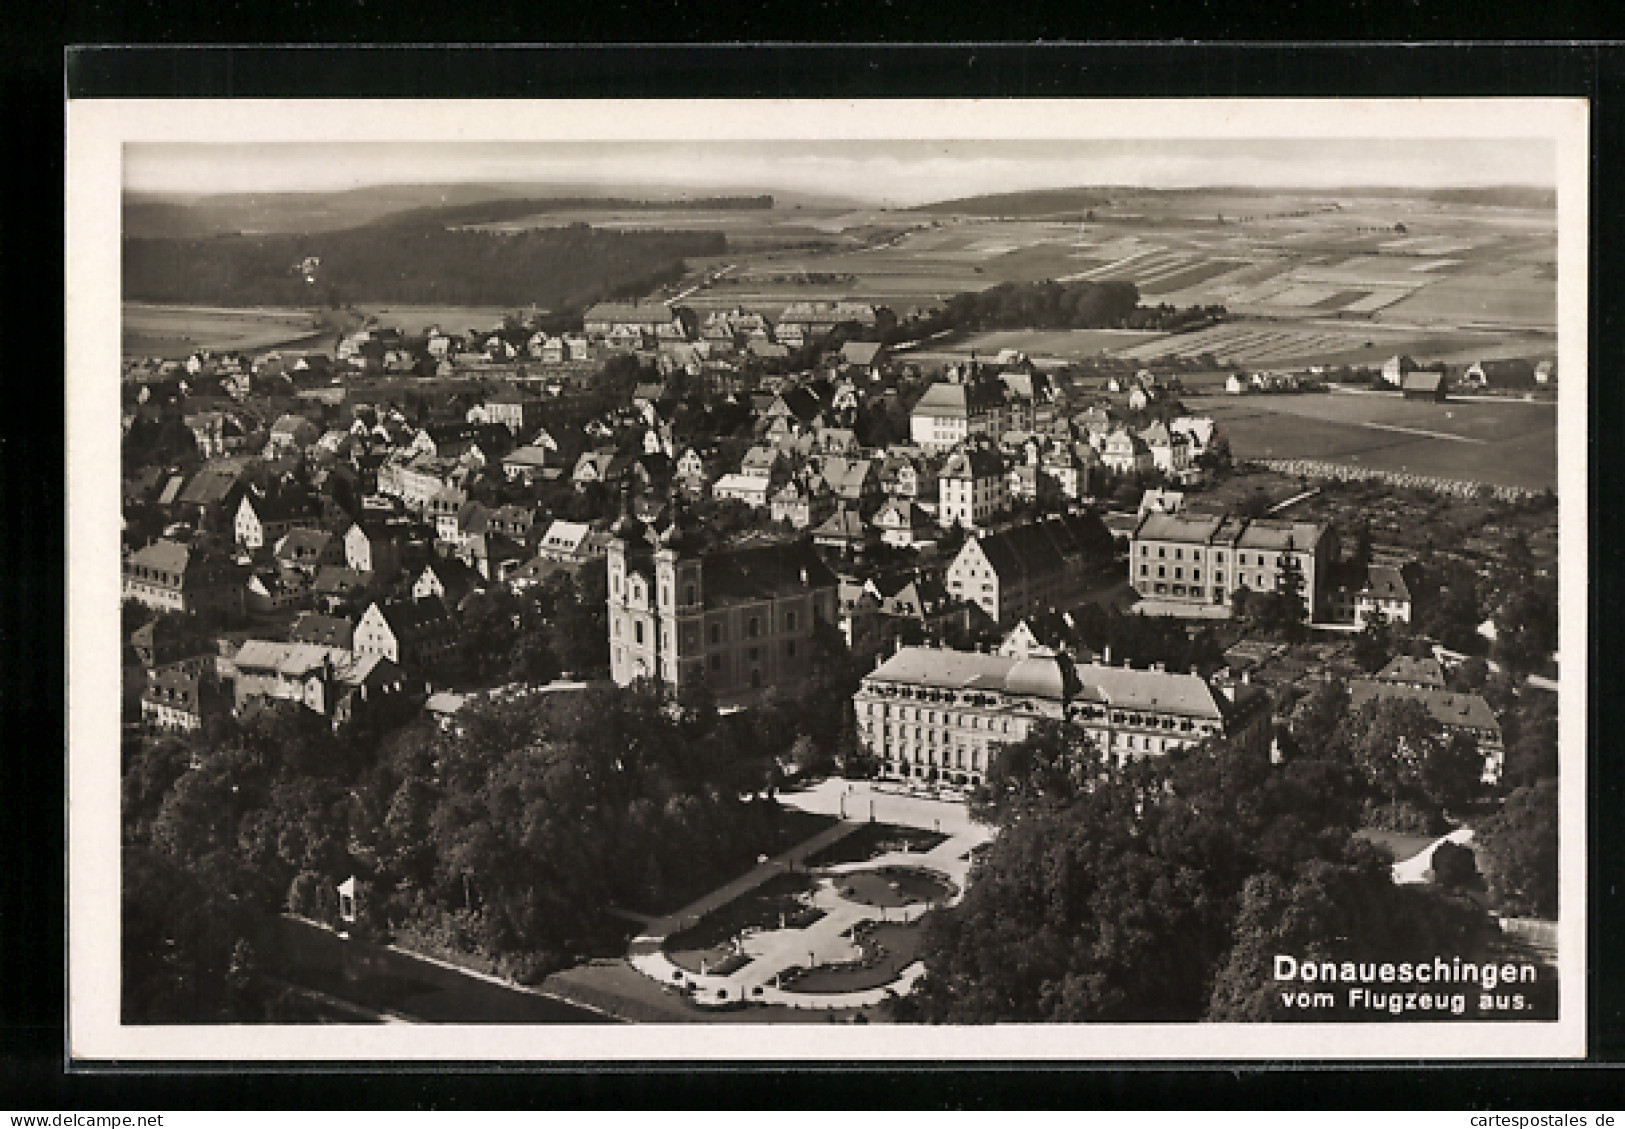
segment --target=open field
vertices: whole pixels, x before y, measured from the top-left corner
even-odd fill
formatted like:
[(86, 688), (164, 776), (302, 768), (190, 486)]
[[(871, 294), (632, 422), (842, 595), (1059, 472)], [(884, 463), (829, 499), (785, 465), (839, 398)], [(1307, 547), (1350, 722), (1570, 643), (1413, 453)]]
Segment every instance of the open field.
[(1556, 487), (1556, 418), (1553, 404), (1514, 402), (1504, 404), (1408, 401), (1389, 394), (1336, 394), (1183, 398), (1190, 411), (1212, 416), (1229, 439), (1233, 457), (1238, 458), (1308, 459), (1537, 490)]
[(315, 314), (305, 310), (267, 308), (241, 309), (124, 303), (122, 317), (123, 354), (127, 357), (183, 358), (198, 350), (258, 352), (276, 347), (310, 345), (326, 336)]
[(1555, 339), (1543, 334), (1509, 334), (1493, 331), (1415, 328), (1305, 320), (1297, 323), (1274, 321), (1235, 321), (1189, 333), (1155, 338), (1116, 351), (1119, 356), (1146, 362), (1164, 357), (1197, 358), (1211, 353), (1218, 362), (1263, 369), (1299, 367), (1309, 365), (1373, 365), (1402, 352), (1418, 359), (1465, 361), (1510, 356), (1546, 357), (1555, 355)]

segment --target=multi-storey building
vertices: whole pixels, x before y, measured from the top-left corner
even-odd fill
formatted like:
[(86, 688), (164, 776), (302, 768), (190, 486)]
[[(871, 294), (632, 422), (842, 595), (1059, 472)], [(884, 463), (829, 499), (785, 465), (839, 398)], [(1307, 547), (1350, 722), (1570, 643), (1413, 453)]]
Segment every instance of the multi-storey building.
[(1152, 512), (1140, 516), (1130, 546), (1130, 579), (1140, 596), (1154, 599), (1175, 615), (1183, 605), (1196, 614), (1225, 615), (1237, 589), (1272, 593), (1278, 590), (1287, 560), (1293, 561), (1302, 580), (1301, 596), (1309, 619), (1322, 621), (1329, 613), (1328, 575), (1338, 556), (1336, 529), (1325, 523), (1271, 519), (1247, 519), (1231, 515), (1168, 514)]
[(999, 381), (964, 381), (957, 378), (934, 383), (915, 405), (910, 416), (910, 442), (928, 452), (943, 452), (954, 448), (973, 436), (997, 437), (1006, 429), (1005, 388)]
[(998, 624), (1011, 624), (1026, 614), (1065, 607), (1082, 593), (1092, 566), (1111, 559), (1111, 535), (1094, 514), (1051, 514), (1042, 520), (967, 539), (946, 572), (950, 595), (976, 604)]
[(158, 540), (127, 557), (123, 563), (122, 598), (135, 600), (155, 610), (182, 613), (220, 613), (229, 617), (243, 614), (247, 572), (222, 555), (174, 541)]
[(1004, 459), (998, 451), (986, 447), (955, 452), (948, 458), (938, 477), (939, 501), (938, 520), (946, 529), (958, 525), (970, 529), (985, 528), (991, 519), (1010, 506), (1010, 482), (1006, 474)]
[(865, 677), (853, 699), (859, 738), (887, 775), (944, 779), (957, 784), (981, 784), (1000, 746), (1023, 741), (1041, 721), (1071, 721), (1088, 733), (1100, 758), (1122, 764), (1133, 758), (1160, 755), (1222, 735), (1259, 751), (1268, 746), (1270, 715), (1267, 694), (1243, 682), (1218, 686), (1194, 673), (1171, 672), (1159, 667), (1143, 670), (1092, 663), (1075, 664), (1065, 655), (1035, 653), (1022, 657), (905, 646)]
[(777, 685), (793, 685), (807, 675), (812, 655), (814, 624), (837, 623), (837, 579), (806, 541), (782, 542), (714, 552), (696, 552), (676, 525), (657, 546), (651, 546), (634, 520), (622, 519), (609, 545), (608, 565), (611, 677), (622, 687), (645, 677), (677, 690), (703, 683), (719, 694), (756, 690)]

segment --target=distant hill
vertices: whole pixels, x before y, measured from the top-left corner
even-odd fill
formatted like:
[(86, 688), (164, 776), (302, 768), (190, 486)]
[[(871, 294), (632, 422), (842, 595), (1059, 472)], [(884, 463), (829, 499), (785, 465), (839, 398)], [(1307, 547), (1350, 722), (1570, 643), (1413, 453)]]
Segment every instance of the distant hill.
[(944, 201), (918, 206), (910, 210), (931, 214), (955, 214), (1013, 216), (1042, 216), (1060, 213), (1082, 213), (1088, 210), (1108, 205), (1128, 195), (1138, 196), (1146, 194), (1144, 189), (1066, 188), (1023, 191), (984, 195)]
[(1469, 205), (1538, 209), (1556, 209), (1556, 190), (1533, 186), (1506, 185), (1500, 186), (1439, 188), (1373, 187), (1311, 188), (1222, 186), (1198, 188), (1161, 189), (1124, 186), (1107, 186), (1033, 190), (975, 196), (920, 205), (911, 210), (924, 213), (1015, 217), (1080, 216), (1090, 210), (1128, 202), (1196, 195), (1254, 197), (1277, 190), (1283, 196), (1320, 199), (1411, 198)]
[(301, 306), (378, 302), (510, 306), (535, 304), (558, 310), (575, 309), (606, 298), (639, 295), (683, 275), (687, 257), (725, 254), (726, 236), (708, 231), (608, 230), (577, 224), (505, 234), (448, 228), (438, 208), (411, 217), (387, 216), (373, 223), (339, 230), (255, 235), (228, 234), (191, 238), (124, 238), (123, 243), (123, 296), (128, 301), (235, 306)]
[[(200, 194), (126, 192), (122, 204), (124, 235), (135, 238), (193, 238), (225, 234), (303, 234), (342, 230), (370, 224), (389, 216), (441, 208), (450, 209), (446, 222), (477, 223), (563, 210), (689, 208), (764, 210), (779, 207), (855, 208), (859, 204), (849, 199), (805, 194), (775, 195), (754, 188), (733, 190), (727, 195), (704, 195), (647, 186), (577, 184), (564, 186), (539, 183), (472, 183), (374, 186), (338, 191)], [(494, 211), (480, 219), (479, 206), (489, 204)], [(467, 216), (457, 216), (454, 209), (471, 209)]]

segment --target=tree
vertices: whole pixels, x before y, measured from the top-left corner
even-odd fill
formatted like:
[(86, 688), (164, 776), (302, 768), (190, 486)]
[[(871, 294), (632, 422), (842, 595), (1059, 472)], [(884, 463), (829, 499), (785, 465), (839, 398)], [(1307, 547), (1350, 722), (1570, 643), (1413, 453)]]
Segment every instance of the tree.
[(1518, 788), (1506, 799), (1501, 812), (1487, 820), (1478, 832), (1477, 843), (1492, 903), (1504, 913), (1553, 919), (1558, 914), (1558, 782), (1553, 778)]
[(1373, 611), (1364, 627), (1354, 640), (1353, 653), (1356, 663), (1366, 672), (1373, 673), (1385, 666), (1390, 658), (1390, 639), (1385, 618), (1380, 611)]
[[(1386, 857), (1351, 837), (1358, 815), (1348, 768), (1318, 757), (1273, 766), (1264, 755), (1219, 741), (1115, 768), (1074, 756), (1064, 728), (1040, 727), (1028, 740), (1003, 750), (993, 769), (997, 787), (979, 801), (998, 821), (1000, 832), (975, 866), (965, 900), (933, 918), (924, 953), (926, 975), (896, 1009), (900, 1017), (936, 1022), (1198, 1020), (1245, 984), (1250, 991), (1267, 984), (1270, 933), (1289, 925), (1310, 947), (1350, 939), (1371, 949), (1414, 916), (1406, 894), (1393, 886)], [(1284, 913), (1285, 894), (1320, 884), (1368, 891), (1341, 915)], [(1215, 976), (1230, 987), (1215, 994)], [(1365, 915), (1367, 902), (1384, 912)]]

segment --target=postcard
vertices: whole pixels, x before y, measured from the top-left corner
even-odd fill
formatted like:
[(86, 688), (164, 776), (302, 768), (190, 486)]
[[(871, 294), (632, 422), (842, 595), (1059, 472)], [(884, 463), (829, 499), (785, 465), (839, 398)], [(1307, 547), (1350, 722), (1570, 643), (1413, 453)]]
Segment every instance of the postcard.
[(72, 100), (68, 103), (69, 1043), (75, 1061), (1176, 1061), (1558, 1059), (1586, 1053), (1587, 103), (1570, 98), (1373, 100), (422, 101)]

